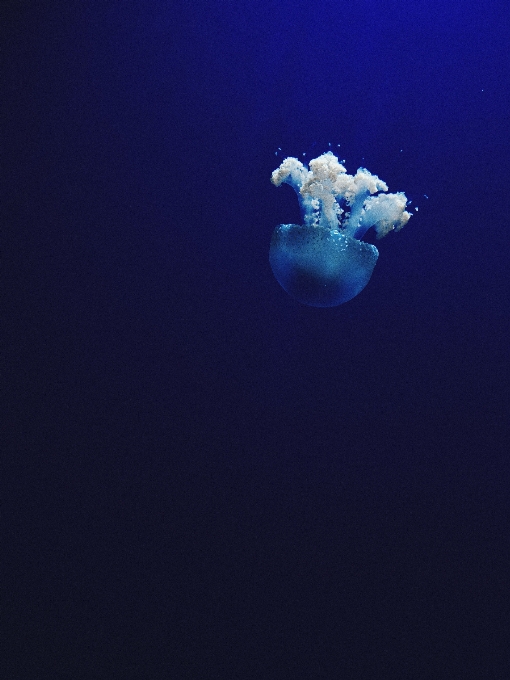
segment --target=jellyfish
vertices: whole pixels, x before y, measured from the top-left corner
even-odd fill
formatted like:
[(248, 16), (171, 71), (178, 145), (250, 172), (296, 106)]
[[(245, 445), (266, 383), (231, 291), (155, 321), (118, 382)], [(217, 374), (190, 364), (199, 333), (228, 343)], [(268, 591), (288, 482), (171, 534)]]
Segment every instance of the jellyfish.
[(281, 224), (274, 230), (270, 246), (270, 264), (276, 279), (285, 291), (300, 302), (314, 307), (333, 307), (349, 301), (362, 291), (370, 279), (379, 255), (378, 249), (372, 244), (362, 240), (367, 230), (373, 227), (379, 239), (393, 230), (398, 231), (407, 223), (412, 215), (406, 211), (407, 199), (404, 193), (387, 194), (388, 187), (384, 182), (364, 168), (359, 168), (354, 176), (347, 174), (346, 169), (332, 152), (328, 152), (310, 161), (308, 168), (296, 158), (287, 157), (272, 174), (271, 181), (276, 187), (286, 182), (297, 192), (304, 224)]

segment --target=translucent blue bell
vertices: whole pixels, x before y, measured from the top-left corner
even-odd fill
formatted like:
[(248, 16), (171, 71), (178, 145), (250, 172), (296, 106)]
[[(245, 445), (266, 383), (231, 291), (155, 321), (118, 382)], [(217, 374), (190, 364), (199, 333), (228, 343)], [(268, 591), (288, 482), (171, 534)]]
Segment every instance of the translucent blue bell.
[(378, 251), (375, 246), (348, 236), (336, 229), (289, 224), (277, 226), (273, 234), (270, 247), (270, 263), (275, 277), (285, 291), (302, 303), (318, 307), (331, 307), (347, 302), (360, 293), (369, 281), (378, 258)]

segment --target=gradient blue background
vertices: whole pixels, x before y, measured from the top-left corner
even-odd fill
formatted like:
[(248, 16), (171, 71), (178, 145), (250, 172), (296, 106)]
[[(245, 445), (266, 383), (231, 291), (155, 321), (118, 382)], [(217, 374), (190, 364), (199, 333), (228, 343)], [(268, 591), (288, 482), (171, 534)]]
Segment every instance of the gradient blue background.
[[(507, 680), (510, 676), (509, 210), (510, 10), (504, 3), (451, 1), (255, 2), (104, 2), (97, 0), (38, 2), (5, 0), (0, 11), (2, 128), (2, 272), (3, 412), (1, 469), (1, 677), (11, 680), (68, 679), (429, 679), (445, 678)], [(350, 303), (328, 310), (304, 307), (283, 293), (267, 264), (270, 235), (278, 223), (299, 221), (298, 204), (291, 188), (274, 189), (269, 175), (285, 155), (317, 155), (334, 145), (351, 173), (361, 164), (412, 199), (419, 211), (404, 230), (379, 242), (380, 258), (368, 287)]]

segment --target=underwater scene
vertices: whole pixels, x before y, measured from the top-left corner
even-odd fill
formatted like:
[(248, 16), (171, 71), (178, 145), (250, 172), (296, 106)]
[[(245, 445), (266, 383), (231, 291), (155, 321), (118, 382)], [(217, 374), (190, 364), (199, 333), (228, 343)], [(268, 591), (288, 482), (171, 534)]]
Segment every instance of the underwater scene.
[(10, 680), (144, 679), (503, 680), (510, 679), (510, 242), (507, 231), (510, 172), (510, 8), (503, 3), (425, 0), (282, 2), (150, 0), (128, 2), (4, 0), (0, 9), (2, 120), (2, 471), (0, 475), (3, 529), (1, 594), (4, 650), (0, 656), (0, 677)]

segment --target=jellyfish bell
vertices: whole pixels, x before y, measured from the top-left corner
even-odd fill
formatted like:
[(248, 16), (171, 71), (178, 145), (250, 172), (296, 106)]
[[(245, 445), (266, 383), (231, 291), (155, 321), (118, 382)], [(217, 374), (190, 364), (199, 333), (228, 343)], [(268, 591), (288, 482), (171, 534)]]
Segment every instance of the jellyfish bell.
[(272, 182), (277, 186), (287, 182), (298, 194), (304, 225), (287, 224), (276, 227), (270, 245), (270, 264), (276, 279), (285, 291), (304, 304), (319, 307), (331, 307), (347, 302), (360, 293), (369, 281), (379, 255), (376, 246), (361, 240), (368, 229), (374, 227), (379, 239), (390, 231), (402, 229), (412, 215), (405, 210), (408, 201), (403, 193), (386, 194), (388, 187), (384, 182), (363, 168), (359, 168), (355, 176), (348, 175), (334, 154), (329, 152), (311, 161), (308, 168), (295, 158), (287, 158), (272, 174)]
[(311, 228), (305, 225), (288, 224), (279, 226), (274, 230), (270, 247), (270, 265), (277, 281), (286, 292), (303, 304), (318, 307), (330, 307), (339, 305), (350, 300), (361, 292), (370, 279), (378, 258), (378, 251), (375, 246), (348, 236), (336, 229), (332, 230), (324, 227)]

